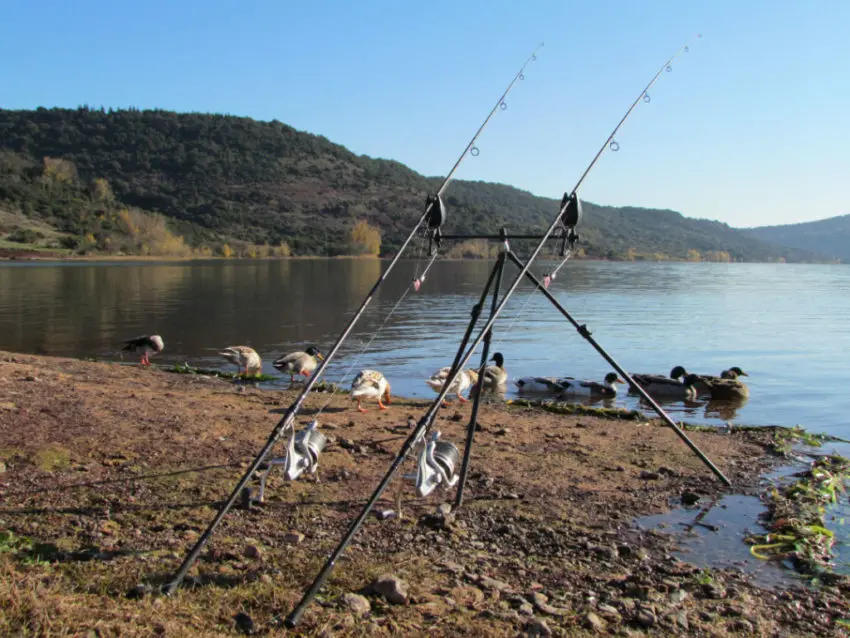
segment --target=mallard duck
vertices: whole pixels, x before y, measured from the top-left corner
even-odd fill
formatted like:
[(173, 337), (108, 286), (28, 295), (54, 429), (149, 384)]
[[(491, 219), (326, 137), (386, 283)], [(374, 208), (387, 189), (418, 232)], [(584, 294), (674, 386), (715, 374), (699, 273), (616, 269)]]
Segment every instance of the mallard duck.
[(553, 394), (560, 394), (564, 389), (559, 380), (553, 377), (523, 377), (514, 381), (519, 392), (524, 393)]
[(303, 352), (296, 352), (290, 353), (279, 358), (273, 362), (273, 366), (283, 373), (290, 375), (291, 382), (295, 382), (295, 375), (299, 374), (309, 378), (317, 366), (319, 361), (323, 360), (323, 356), (316, 347), (310, 346)]
[[(699, 394), (708, 394), (712, 399), (721, 400), (737, 400), (749, 398), (749, 391), (746, 385), (737, 378), (741, 376), (749, 376), (737, 366), (721, 372), (720, 376), (704, 375), (693, 374), (694, 379), (694, 387)], [(687, 374), (682, 367), (678, 365), (679, 377)]]
[[(649, 394), (655, 397), (670, 399), (695, 399), (698, 391), (692, 386), (695, 379), (694, 375), (689, 375), (682, 366), (676, 366), (671, 370), (670, 377), (653, 374), (631, 374), (632, 379)], [(631, 392), (635, 392), (633, 388), (629, 388)], [(686, 379), (691, 383), (686, 383)]]
[(122, 350), (131, 352), (142, 351), (142, 355), (140, 365), (145, 366), (152, 365), (148, 357), (161, 352), (164, 348), (164, 340), (158, 335), (150, 335), (148, 336), (141, 336), (125, 341)]
[[(458, 399), (462, 404), (470, 401), (461, 394), (461, 393), (472, 385), (477, 382), (477, 372), (468, 369), (466, 370), (461, 370), (450, 386), (448, 393), (457, 395)], [(446, 380), (451, 370), (451, 367), (443, 367), (432, 375), (425, 383), (438, 393), (442, 391)], [(450, 404), (450, 401), (444, 401), (445, 404)]]
[(351, 391), (351, 397), (357, 399), (357, 409), (361, 412), (366, 412), (361, 403), (362, 399), (366, 397), (376, 398), (380, 409), (383, 410), (387, 409), (383, 402), (390, 403), (390, 384), (381, 372), (370, 370), (362, 370), (352, 382)]
[(626, 382), (619, 378), (617, 374), (612, 372), (606, 375), (602, 383), (587, 380), (579, 381), (572, 378), (562, 378), (556, 382), (562, 386), (561, 394), (575, 396), (613, 397), (617, 395), (616, 383), (623, 384)]
[(507, 379), (507, 372), (504, 367), (504, 358), (502, 354), (497, 351), (490, 360), (495, 362), (495, 365), (487, 366), (484, 370), (484, 376), (483, 389), (494, 390), (498, 389), (506, 383)]
[(246, 375), (250, 374), (256, 376), (262, 372), (262, 360), (258, 353), (252, 348), (247, 346), (229, 346), (218, 354), (239, 368), (239, 373)]

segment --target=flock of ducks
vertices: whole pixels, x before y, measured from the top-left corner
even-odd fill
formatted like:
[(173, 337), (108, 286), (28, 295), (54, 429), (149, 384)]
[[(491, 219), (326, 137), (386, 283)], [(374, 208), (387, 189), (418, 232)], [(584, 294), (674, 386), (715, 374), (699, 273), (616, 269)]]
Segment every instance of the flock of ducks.
[[(722, 371), (719, 376), (703, 375), (688, 373), (683, 366), (675, 366), (668, 377), (656, 374), (631, 374), (632, 379), (654, 398), (672, 400), (691, 400), (706, 396), (714, 400), (740, 400), (749, 397), (749, 390), (739, 377), (749, 376), (738, 366)], [(627, 383), (613, 372), (606, 375), (602, 382), (576, 379), (572, 377), (522, 377), (514, 381), (519, 393), (533, 393), (564, 397), (608, 398), (617, 396), (617, 384)], [(363, 399), (374, 399), (383, 411), (391, 401), (391, 385), (381, 372), (374, 370), (362, 370), (352, 382), (350, 396), (357, 401), (357, 410), (366, 412), (362, 405)], [(293, 384), (298, 376), (309, 378), (324, 357), (316, 346), (310, 346), (304, 351), (292, 352), (275, 360), (272, 366), (289, 377)], [(262, 359), (254, 349), (248, 346), (229, 346), (218, 353), (227, 361), (237, 366), (241, 374), (257, 376), (262, 370)], [(164, 342), (160, 335), (139, 336), (124, 342), (123, 351), (142, 352), (140, 365), (150, 366), (150, 357), (163, 351)], [(496, 352), (492, 358), (493, 365), (486, 366), (484, 370), (483, 388), (488, 391), (504, 391), (508, 378), (502, 353)], [(470, 401), (462, 394), (477, 385), (479, 379), (478, 370), (464, 369), (453, 380), (447, 394), (455, 395), (462, 404)], [(442, 391), (451, 369), (444, 366), (424, 382), (438, 394)]]
[[(713, 400), (735, 401), (748, 398), (749, 390), (739, 377), (748, 376), (741, 368), (736, 366), (723, 371), (717, 376), (693, 374), (689, 373), (681, 366), (676, 366), (671, 371), (669, 377), (655, 374), (631, 374), (632, 379), (651, 396), (658, 399), (677, 400), (692, 400), (706, 396)], [(626, 383), (614, 373), (608, 373), (602, 383), (591, 381), (580, 381), (570, 377), (559, 378), (547, 377), (524, 377), (515, 381), (519, 392), (541, 393), (559, 396), (587, 396), (603, 398), (616, 396), (617, 392), (616, 384)], [(638, 393), (630, 387), (629, 392)]]

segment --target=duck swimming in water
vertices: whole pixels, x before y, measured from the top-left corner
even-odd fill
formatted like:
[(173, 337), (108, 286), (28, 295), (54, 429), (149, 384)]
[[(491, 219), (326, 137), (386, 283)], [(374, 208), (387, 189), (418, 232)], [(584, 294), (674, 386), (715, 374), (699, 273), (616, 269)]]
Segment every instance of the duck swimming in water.
[[(748, 387), (737, 377), (742, 376), (750, 376), (738, 367), (736, 366), (721, 372), (720, 376), (702, 375), (689, 375), (695, 377), (694, 386), (698, 394), (708, 394), (712, 400), (741, 400), (749, 397)], [(682, 370), (684, 374), (684, 369), (678, 366)]]
[(231, 363), (237, 366), (240, 374), (256, 376), (262, 372), (262, 360), (258, 353), (252, 348), (247, 346), (231, 346), (226, 348), (219, 354)]
[[(676, 366), (671, 370), (670, 377), (654, 374), (631, 374), (632, 379), (649, 394), (654, 397), (664, 399), (697, 399), (697, 390), (692, 385), (696, 380), (695, 375), (689, 375), (682, 366)], [(635, 393), (634, 389), (630, 387), (630, 392)], [(686, 378), (691, 383), (686, 383)]]
[(550, 394), (555, 395), (560, 394), (564, 389), (559, 380), (553, 377), (522, 377), (522, 378), (514, 380), (514, 384), (517, 386), (518, 392), (525, 393)]
[(362, 370), (352, 382), (351, 391), (351, 399), (357, 399), (357, 411), (364, 412), (368, 411), (361, 404), (363, 398), (376, 398), (380, 409), (385, 411), (387, 408), (382, 401), (390, 404), (390, 384), (381, 372), (373, 370)]
[(145, 366), (150, 366), (151, 364), (149, 357), (163, 351), (164, 347), (164, 340), (158, 335), (150, 335), (148, 336), (141, 336), (125, 341), (122, 350), (133, 352), (140, 351), (143, 353), (141, 358), (140, 365)]
[(614, 397), (617, 393), (616, 384), (626, 384), (617, 374), (612, 372), (606, 375), (602, 383), (586, 380), (580, 381), (570, 378), (562, 378), (557, 381), (563, 388), (560, 394), (574, 396)]
[(290, 353), (279, 358), (273, 362), (273, 366), (284, 374), (289, 374), (291, 382), (295, 382), (295, 375), (301, 375), (308, 377), (313, 373), (317, 366), (319, 361), (323, 360), (323, 356), (316, 347), (310, 346), (303, 352), (296, 352)]

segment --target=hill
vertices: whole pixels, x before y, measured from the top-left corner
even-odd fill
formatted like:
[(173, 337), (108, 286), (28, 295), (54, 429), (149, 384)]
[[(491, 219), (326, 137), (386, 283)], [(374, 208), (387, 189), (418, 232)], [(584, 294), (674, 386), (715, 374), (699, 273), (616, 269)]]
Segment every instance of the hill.
[(811, 222), (785, 225), (767, 226), (748, 229), (743, 229), (746, 234), (775, 245), (779, 246), (800, 248), (820, 253), (850, 263), (850, 214)]
[[(0, 228), (6, 239), (45, 243), (47, 234), (37, 227), (52, 228), (63, 235), (58, 241), (68, 250), (164, 254), (191, 252), (232, 254), (234, 245), (243, 254), (257, 254), (257, 245), (277, 254), (330, 255), (396, 250), (439, 179), (424, 177), (398, 162), (357, 155), (323, 137), (300, 132), (284, 124), (215, 114), (180, 114), (163, 110), (39, 109), (32, 111), (0, 110), (0, 205), (12, 212), (19, 212), (36, 227)], [(689, 219), (673, 211), (598, 206), (587, 203), (581, 230), (583, 254), (589, 257), (615, 259), (704, 258), (741, 261), (817, 260), (819, 256), (801, 249), (774, 246), (719, 222)], [(552, 218), (559, 202), (504, 185), (458, 181), (449, 188), (447, 231), (461, 233), (496, 232), (502, 225), (518, 233), (542, 228)]]

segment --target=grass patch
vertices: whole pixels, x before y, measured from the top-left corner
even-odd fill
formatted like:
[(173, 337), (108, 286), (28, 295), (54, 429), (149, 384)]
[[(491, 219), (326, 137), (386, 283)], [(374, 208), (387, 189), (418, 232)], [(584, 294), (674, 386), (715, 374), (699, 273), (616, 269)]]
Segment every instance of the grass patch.
[(71, 452), (65, 448), (58, 446), (49, 446), (35, 452), (33, 456), (33, 462), (38, 468), (48, 472), (65, 469), (69, 467), (71, 463)]
[(277, 380), (278, 377), (261, 373), (256, 375), (229, 372), (213, 369), (205, 369), (192, 366), (187, 362), (176, 364), (170, 367), (162, 368), (162, 371), (180, 374), (186, 374), (208, 376), (231, 380), (250, 381), (258, 381), (265, 382)]
[(751, 545), (751, 555), (764, 560), (789, 560), (798, 571), (818, 576), (831, 573), (832, 548), (835, 541), (833, 532), (826, 528), (825, 516), (827, 507), (837, 503), (839, 496), (845, 492), (845, 484), (850, 478), (850, 461), (838, 455), (819, 457), (808, 470), (797, 475), (797, 480), (781, 488), (774, 487), (767, 495), (768, 510), (764, 517), (768, 534), (750, 536), (745, 541)]
[(648, 417), (638, 410), (628, 410), (620, 408), (596, 408), (575, 404), (553, 401), (535, 401), (524, 399), (506, 401), (507, 405), (515, 407), (537, 408), (551, 413), (560, 414), (591, 416), (610, 419), (633, 420), (647, 420)]

